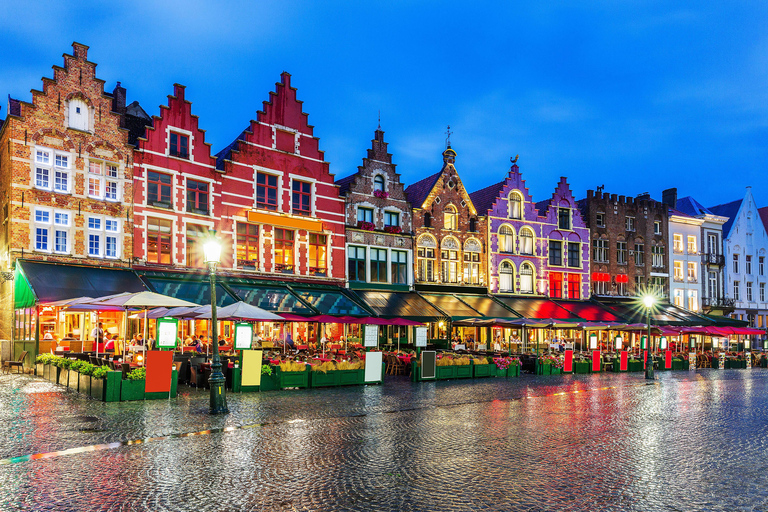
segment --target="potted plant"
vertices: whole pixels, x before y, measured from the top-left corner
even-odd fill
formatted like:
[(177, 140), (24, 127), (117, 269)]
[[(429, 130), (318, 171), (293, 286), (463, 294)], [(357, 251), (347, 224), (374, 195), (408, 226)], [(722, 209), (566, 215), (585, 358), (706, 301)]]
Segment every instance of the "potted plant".
[(364, 373), (365, 363), (362, 361), (353, 362), (345, 361), (329, 361), (324, 363), (312, 366), (310, 374), (311, 375), (310, 384), (311, 387), (341, 386), (346, 385), (355, 385), (364, 384)]
[(120, 401), (120, 397), (122, 378), (122, 371), (113, 371), (107, 366), (94, 367), (91, 376), (91, 384), (90, 393), (93, 398), (107, 402), (115, 402)]
[(87, 364), (83, 361), (79, 360), (75, 360), (70, 363), (70, 376), (68, 386), (75, 391), (79, 392), (80, 376), (80, 371), (83, 364)]
[(131, 370), (127, 375), (127, 378), (121, 383), (120, 400), (123, 401), (143, 400), (145, 395), (145, 389), (146, 369), (142, 367)]
[(538, 364), (537, 375), (551, 375), (553, 366), (555, 361), (553, 356), (543, 355), (538, 358)]
[(96, 366), (90, 363), (84, 361), (80, 361), (79, 370), (78, 369), (79, 377), (79, 392), (84, 394), (91, 395), (91, 377)]
[(302, 362), (286, 361), (288, 362), (282, 362), (274, 369), (276, 373), (275, 376), (278, 384), (278, 388), (305, 388), (309, 387), (309, 376), (308, 365)]
[[(274, 378), (275, 374), (274, 367), (269, 364), (262, 364), (261, 371), (261, 379), (259, 389), (261, 391), (268, 391), (278, 389)], [(247, 389), (243, 389), (244, 391)]]

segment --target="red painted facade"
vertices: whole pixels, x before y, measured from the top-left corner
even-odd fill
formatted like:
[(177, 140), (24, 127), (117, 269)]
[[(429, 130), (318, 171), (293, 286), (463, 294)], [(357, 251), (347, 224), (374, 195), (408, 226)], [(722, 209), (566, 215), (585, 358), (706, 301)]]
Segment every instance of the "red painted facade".
[(210, 229), (219, 229), (222, 208), (219, 200), (222, 176), (215, 168), (216, 159), (211, 154), (210, 145), (205, 142), (205, 132), (198, 127), (198, 117), (191, 114), (191, 103), (185, 99), (185, 87), (175, 84), (174, 95), (168, 97), (168, 105), (160, 106), (160, 116), (154, 116), (152, 126), (147, 128), (145, 138), (140, 138), (134, 156), (134, 262), (136, 267), (174, 268), (203, 267), (201, 246), (198, 239)]
[[(344, 200), (339, 198), (338, 188), (321, 151), (301, 102), (296, 99), (296, 90), (290, 86), (290, 74), (284, 73), (256, 118), (235, 142), (218, 154), (217, 168), (222, 174), (221, 197), (222, 219), (220, 230), (223, 236), (230, 236), (231, 268), (244, 269), (257, 274), (280, 275), (285, 279), (344, 281), (345, 273), (345, 245)], [(232, 238), (240, 229), (240, 237), (248, 236), (251, 241), (247, 250)], [(252, 254), (251, 247), (255, 247), (256, 255)]]

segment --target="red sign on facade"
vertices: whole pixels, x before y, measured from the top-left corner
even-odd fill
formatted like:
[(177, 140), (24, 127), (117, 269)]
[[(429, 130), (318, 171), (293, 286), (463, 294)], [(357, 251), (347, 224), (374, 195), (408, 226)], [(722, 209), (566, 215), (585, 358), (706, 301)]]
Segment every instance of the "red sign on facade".
[(601, 358), (600, 351), (596, 350), (592, 352), (592, 371), (595, 372), (599, 372), (601, 369)]
[(572, 372), (573, 370), (573, 350), (566, 350), (565, 352), (565, 356), (563, 370), (565, 372)]
[(620, 370), (623, 371), (627, 371), (628, 369), (628, 352), (626, 351), (622, 351), (620, 357)]

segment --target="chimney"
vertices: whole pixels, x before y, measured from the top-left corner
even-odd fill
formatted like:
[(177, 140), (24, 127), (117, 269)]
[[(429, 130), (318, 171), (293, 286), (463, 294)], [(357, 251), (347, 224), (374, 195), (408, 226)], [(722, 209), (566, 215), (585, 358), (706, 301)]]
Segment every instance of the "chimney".
[(126, 114), (126, 89), (121, 86), (121, 82), (117, 82), (117, 84), (113, 92), (112, 111), (118, 113), (122, 116)]
[(677, 188), (671, 188), (663, 191), (662, 194), (662, 202), (671, 208), (676, 208), (677, 198)]

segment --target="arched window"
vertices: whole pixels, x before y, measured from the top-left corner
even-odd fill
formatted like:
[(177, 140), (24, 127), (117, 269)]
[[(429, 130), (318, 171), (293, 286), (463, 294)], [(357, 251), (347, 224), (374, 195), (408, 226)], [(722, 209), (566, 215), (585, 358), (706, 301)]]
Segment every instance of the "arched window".
[(529, 263), (523, 263), (520, 269), (520, 292), (530, 294), (534, 293), (534, 273), (532, 268)]
[(534, 236), (533, 232), (530, 228), (526, 227), (521, 229), (519, 234), (520, 240), (520, 253), (527, 255), (534, 255)]
[(431, 214), (427, 212), (425, 212), (424, 217), (424, 227), (430, 228), (431, 226)]
[(508, 217), (512, 219), (522, 219), (522, 196), (517, 192), (512, 192), (509, 197), (508, 213)]
[(445, 208), (444, 213), (444, 229), (451, 230), (458, 230), (458, 216), (456, 208), (452, 205), (450, 205)]
[(506, 225), (502, 225), (499, 230), (499, 252), (504, 253), (514, 253), (514, 233), (512, 229)]
[(435, 280), (434, 270), (435, 260), (435, 253), (437, 245), (435, 240), (429, 235), (422, 235), (417, 241), (417, 258), (418, 274), (417, 279), (422, 282), (434, 282)]
[(480, 267), (481, 245), (476, 239), (469, 239), (465, 242), (463, 255), (464, 263), (464, 283), (467, 284), (477, 285), (481, 284), (480, 277)]
[(69, 119), (68, 123), (70, 128), (84, 131), (88, 131), (89, 112), (87, 104), (82, 99), (74, 98), (69, 101)]
[(378, 191), (380, 192), (384, 192), (385, 190), (385, 181), (383, 176), (381, 175), (376, 175), (374, 178), (374, 192)]
[(513, 279), (514, 275), (513, 272), (513, 268), (510, 262), (506, 261), (501, 263), (499, 268), (500, 284), (500, 292), (513, 292)]

